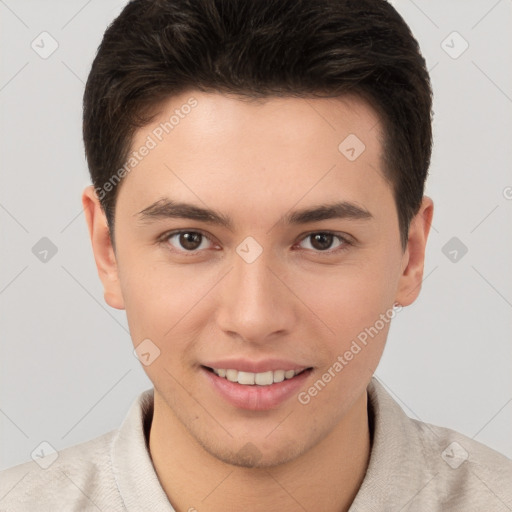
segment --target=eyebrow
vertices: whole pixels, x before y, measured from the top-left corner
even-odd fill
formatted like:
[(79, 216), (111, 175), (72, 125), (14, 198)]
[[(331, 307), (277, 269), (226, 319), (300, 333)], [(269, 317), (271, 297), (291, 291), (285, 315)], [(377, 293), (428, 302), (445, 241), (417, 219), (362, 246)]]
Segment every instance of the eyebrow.
[[(192, 204), (174, 201), (164, 197), (141, 211), (135, 214), (141, 223), (150, 223), (157, 220), (172, 218), (184, 218), (221, 226), (233, 231), (233, 221), (227, 216), (212, 209), (200, 207)], [(345, 201), (328, 204), (324, 204), (294, 211), (283, 216), (278, 222), (293, 225), (299, 225), (333, 219), (366, 220), (373, 220), (373, 215), (367, 210), (353, 203)]]

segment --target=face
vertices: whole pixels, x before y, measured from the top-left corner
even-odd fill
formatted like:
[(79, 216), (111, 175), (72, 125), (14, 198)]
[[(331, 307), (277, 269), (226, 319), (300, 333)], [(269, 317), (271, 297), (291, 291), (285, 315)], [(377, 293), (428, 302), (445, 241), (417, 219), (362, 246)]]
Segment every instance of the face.
[(293, 460), (333, 434), (361, 398), (383, 352), (395, 301), (406, 306), (416, 298), (421, 282), (424, 248), (431, 211), (430, 202), (410, 227), (410, 244), (404, 253), (401, 248), (397, 214), (391, 187), (382, 174), (379, 119), (372, 109), (358, 98), (324, 99), (274, 98), (250, 101), (219, 94), (192, 91), (167, 101), (151, 124), (137, 132), (131, 146), (140, 156), (119, 187), (115, 220), (115, 255), (109, 247), (104, 218), (89, 189), (91, 235), (107, 301), (112, 307), (125, 308), (135, 348), (142, 344), (148, 365), (143, 368), (155, 386), (155, 405), (164, 421), (183, 426), (192, 440), (218, 459), (240, 465), (267, 466)]

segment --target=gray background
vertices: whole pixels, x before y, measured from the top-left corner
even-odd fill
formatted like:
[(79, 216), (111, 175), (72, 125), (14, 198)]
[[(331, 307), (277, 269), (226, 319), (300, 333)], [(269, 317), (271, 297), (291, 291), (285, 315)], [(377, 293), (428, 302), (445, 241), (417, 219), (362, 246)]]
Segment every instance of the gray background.
[[(119, 426), (136, 394), (151, 386), (133, 352), (124, 312), (111, 309), (103, 301), (80, 200), (81, 191), (89, 182), (81, 138), (81, 102), (85, 79), (106, 26), (119, 13), (125, 2), (114, 0), (0, 1), (0, 105), (1, 113), (0, 262), (1, 353), (0, 360), (0, 469), (25, 461), (43, 440), (58, 450), (92, 438)], [(512, 230), (512, 65), (512, 0), (449, 1), (445, 0), (400, 0), (393, 2), (418, 39), (430, 69), (435, 95), (435, 144), (427, 194), (435, 201), (435, 213), (427, 253), (423, 289), (418, 300), (395, 317), (377, 375), (410, 416), (457, 430), (512, 457), (512, 346)], [(42, 46), (40, 34), (46, 30), (60, 45), (46, 60), (31, 47), (32, 41)], [(49, 251), (46, 262), (40, 261), (32, 249), (45, 236), (58, 248), (55, 256)], [(451, 32), (457, 31), (470, 46), (460, 55), (464, 42)], [(42, 50), (51, 48), (48, 38)], [(462, 243), (469, 251), (462, 256)]]

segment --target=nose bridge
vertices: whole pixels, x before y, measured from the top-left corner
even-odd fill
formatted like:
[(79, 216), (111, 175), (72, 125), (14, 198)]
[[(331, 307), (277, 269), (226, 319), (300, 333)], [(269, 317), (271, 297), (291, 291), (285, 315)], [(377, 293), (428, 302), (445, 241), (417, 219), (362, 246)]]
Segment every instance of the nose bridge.
[[(255, 257), (253, 253), (249, 259), (247, 259), (239, 254), (234, 258), (234, 267), (231, 273), (230, 281), (232, 296), (237, 297), (239, 302), (243, 302), (246, 310), (256, 307), (261, 307), (262, 304), (268, 304), (274, 300), (274, 296), (277, 291), (276, 286), (275, 278), (270, 270), (271, 259), (269, 250), (265, 250)], [(236, 250), (239, 253), (241, 249)]]
[(240, 245), (233, 259), (233, 268), (226, 277), (218, 320), (222, 329), (236, 333), (246, 340), (261, 341), (274, 332), (290, 329), (293, 315), (291, 301), (284, 296), (287, 292), (280, 280), (276, 278), (270, 250), (259, 250), (257, 256), (249, 241), (249, 246)]

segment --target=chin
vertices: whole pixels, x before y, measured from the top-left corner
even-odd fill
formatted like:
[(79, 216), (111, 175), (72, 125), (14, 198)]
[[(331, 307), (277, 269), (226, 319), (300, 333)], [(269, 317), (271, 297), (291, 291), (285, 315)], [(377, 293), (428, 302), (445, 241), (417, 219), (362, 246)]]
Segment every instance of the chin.
[(302, 447), (296, 443), (290, 442), (285, 446), (278, 447), (274, 446), (260, 447), (256, 444), (249, 441), (236, 450), (218, 446), (209, 446), (201, 445), (204, 449), (217, 459), (229, 465), (245, 468), (254, 469), (261, 469), (275, 467), (289, 462), (302, 455), (303, 451)]

